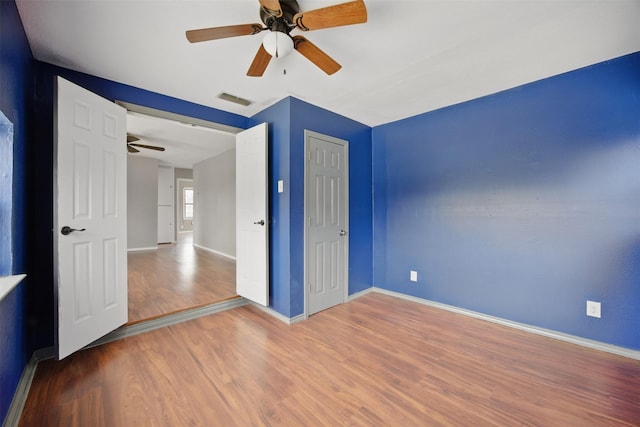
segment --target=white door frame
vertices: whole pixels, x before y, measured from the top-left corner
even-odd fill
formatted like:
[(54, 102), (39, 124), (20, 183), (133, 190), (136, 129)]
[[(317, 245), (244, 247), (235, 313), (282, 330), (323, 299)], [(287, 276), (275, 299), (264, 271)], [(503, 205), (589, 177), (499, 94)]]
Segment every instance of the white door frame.
[[(307, 198), (308, 194), (307, 190), (310, 182), (308, 162), (310, 153), (309, 148), (309, 139), (313, 137), (343, 146), (345, 150), (345, 219), (345, 227), (348, 233), (346, 238), (350, 240), (349, 229), (349, 146), (348, 141), (309, 130), (305, 129), (304, 132), (304, 235), (303, 239), (304, 279), (304, 308), (303, 319), (309, 318), (309, 270), (308, 265), (309, 261), (307, 248), (309, 231), (309, 216)], [(349, 293), (349, 245), (347, 245), (344, 263), (344, 276), (343, 303), (348, 301)]]
[[(157, 118), (208, 128), (222, 133), (226, 133), (236, 135), (246, 129), (234, 126), (233, 126), (185, 115), (174, 113), (168, 111), (142, 105), (127, 102), (120, 100), (116, 100), (115, 103), (121, 106), (130, 112)], [(177, 230), (177, 225), (175, 220), (174, 222), (175, 226), (173, 231)], [(176, 239), (177, 239), (177, 233), (173, 232)], [(175, 200), (176, 205), (179, 204)]]

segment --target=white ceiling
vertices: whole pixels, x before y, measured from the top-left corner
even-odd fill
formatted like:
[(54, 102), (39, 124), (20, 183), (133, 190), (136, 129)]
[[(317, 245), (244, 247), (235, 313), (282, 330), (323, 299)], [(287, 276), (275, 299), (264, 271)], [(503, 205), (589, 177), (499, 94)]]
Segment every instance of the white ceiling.
[(202, 126), (189, 124), (181, 121), (167, 119), (134, 112), (127, 112), (127, 133), (140, 139), (134, 143), (156, 146), (166, 148), (163, 152), (137, 147), (140, 153), (129, 153), (129, 156), (138, 156), (158, 159), (160, 164), (189, 169), (196, 163), (215, 156), (235, 147), (235, 134)]
[[(296, 52), (286, 57), (272, 60), (263, 78), (247, 77), (246, 72), (261, 42), (262, 35), (248, 36), (191, 44), (185, 39), (185, 30), (198, 28), (260, 22), (258, 0), (85, 0), (15, 0), (35, 58), (60, 66), (249, 117), (289, 95), (371, 126), (382, 124), (485, 95), (640, 50), (640, 0), (557, 0), (553, 1), (533, 0), (429, 0), (423, 1), (367, 0), (368, 23), (311, 31), (304, 35), (344, 67), (329, 77)], [(244, 107), (215, 98), (222, 91), (255, 101), (250, 107)], [(343, 2), (338, 0), (298, 0), (302, 11)]]

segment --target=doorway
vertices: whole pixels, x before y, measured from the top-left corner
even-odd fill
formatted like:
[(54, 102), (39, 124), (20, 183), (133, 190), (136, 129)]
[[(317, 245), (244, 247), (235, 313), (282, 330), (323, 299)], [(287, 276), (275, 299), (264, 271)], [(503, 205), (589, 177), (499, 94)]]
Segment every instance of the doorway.
[[(128, 228), (135, 229), (129, 220), (131, 200), (137, 200), (138, 194), (128, 191), (129, 172), (138, 168), (131, 168), (127, 154), (139, 153), (141, 148), (164, 152), (161, 147), (138, 143), (140, 137), (128, 138), (127, 131), (129, 127), (126, 109), (58, 76), (56, 80), (53, 186), (54, 212), (54, 271), (57, 327), (56, 346), (59, 358), (63, 358), (127, 323), (128, 270), (127, 253), (130, 247)], [(268, 124), (263, 123), (246, 130), (226, 131), (230, 140), (229, 144), (237, 151), (262, 152), (264, 174), (246, 173), (253, 169), (231, 150), (236, 164), (232, 182), (251, 183), (237, 198), (236, 211), (243, 212), (251, 200), (250, 194), (267, 193), (266, 155), (268, 146)], [(150, 162), (156, 170), (151, 185), (138, 195), (152, 195), (149, 215), (142, 215), (142, 224), (155, 229), (154, 248), (158, 245), (157, 227), (159, 199), (158, 159), (151, 158)], [(243, 259), (247, 252), (243, 246), (255, 246), (258, 240), (235, 238), (239, 245), (242, 241), (243, 250), (239, 250), (237, 265), (250, 266), (250, 260)], [(266, 242), (267, 204), (259, 213), (261, 219), (251, 224), (264, 230), (261, 240)], [(201, 313), (243, 301), (236, 297), (222, 304), (208, 304), (196, 313)], [(268, 276), (264, 275), (264, 280), (250, 282), (268, 295)], [(256, 302), (240, 285), (236, 284), (237, 292), (243, 297)], [(186, 270), (192, 273), (201, 263), (185, 263)], [(261, 257), (267, 264), (268, 248), (265, 243)], [(247, 272), (235, 269), (238, 278), (247, 277)], [(159, 265), (168, 263), (156, 260), (156, 267), (151, 266), (143, 276)], [(178, 310), (181, 316), (189, 307)], [(143, 305), (149, 305), (149, 298), (145, 298)], [(163, 132), (161, 137), (166, 137), (169, 132)], [(203, 275), (211, 279), (211, 273)], [(164, 139), (168, 145), (172, 140)]]
[(180, 240), (180, 233), (187, 233), (193, 231), (194, 207), (195, 192), (194, 189), (193, 179), (185, 178), (180, 178), (176, 172), (176, 198), (177, 202), (176, 209), (176, 223), (178, 236), (178, 240)]
[[(208, 170), (210, 165), (202, 163), (214, 158), (234, 157), (235, 148), (235, 136), (239, 129), (135, 105), (118, 102), (127, 109), (128, 134), (138, 139), (136, 144), (160, 147), (165, 151), (141, 148), (137, 145), (139, 152), (129, 154), (129, 176), (141, 175), (146, 167), (150, 181), (154, 172), (160, 169), (171, 170), (171, 203), (174, 213), (171, 217), (170, 239), (157, 240), (157, 235), (151, 235), (153, 227), (148, 225), (149, 233), (146, 242), (137, 241), (129, 247), (128, 255), (129, 309), (129, 325), (181, 311), (200, 307), (237, 297), (235, 286), (235, 240), (235, 233), (230, 233), (216, 238), (226, 240), (222, 250), (198, 233), (194, 238), (194, 229), (210, 229), (204, 221), (197, 224), (198, 203), (204, 210), (210, 203), (211, 192), (216, 186), (203, 186), (203, 191), (199, 193), (193, 171), (198, 168)], [(150, 219), (153, 215), (149, 206), (149, 212), (141, 218), (129, 217), (129, 235), (141, 235), (141, 229), (147, 226), (144, 218)], [(137, 195), (130, 195), (129, 202), (132, 207), (145, 198), (144, 190), (137, 189)], [(233, 176), (226, 181), (229, 187), (225, 192), (235, 192)], [(191, 199), (185, 208), (185, 195)], [(146, 192), (153, 193), (152, 184)], [(209, 215), (201, 215), (206, 219)]]

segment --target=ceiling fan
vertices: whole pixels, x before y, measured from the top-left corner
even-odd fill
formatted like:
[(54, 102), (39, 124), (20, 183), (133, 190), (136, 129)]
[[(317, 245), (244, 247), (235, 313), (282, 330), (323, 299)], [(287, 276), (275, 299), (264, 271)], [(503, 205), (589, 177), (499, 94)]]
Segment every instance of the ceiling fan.
[(301, 13), (297, 0), (259, 0), (260, 6), (260, 17), (265, 26), (255, 23), (199, 29), (186, 31), (186, 37), (192, 43), (238, 36), (257, 34), (265, 30), (269, 30), (264, 39), (248, 71), (247, 76), (259, 77), (263, 75), (272, 57), (282, 57), (292, 51), (296, 50), (330, 76), (340, 69), (341, 65), (301, 35), (290, 36), (290, 32), (295, 29), (306, 31), (362, 23), (367, 22), (367, 11), (363, 0), (358, 0)]
[(138, 137), (128, 134), (127, 135), (127, 149), (129, 153), (137, 153), (141, 151), (134, 147), (136, 147), (154, 150), (159, 151), (165, 151), (165, 147), (155, 146), (135, 143), (140, 140)]

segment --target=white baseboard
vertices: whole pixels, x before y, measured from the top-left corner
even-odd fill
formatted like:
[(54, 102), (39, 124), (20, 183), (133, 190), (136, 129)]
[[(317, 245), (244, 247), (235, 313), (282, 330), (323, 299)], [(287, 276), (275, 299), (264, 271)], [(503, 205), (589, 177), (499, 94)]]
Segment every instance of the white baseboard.
[(284, 315), (269, 307), (263, 306), (254, 302), (250, 302), (251, 305), (255, 307), (277, 319), (285, 323), (290, 325), (306, 319), (306, 316), (303, 314), (290, 318)]
[(194, 248), (195, 247), (220, 256), (234, 260), (236, 260), (236, 257), (225, 253), (220, 252), (210, 248), (197, 244), (193, 243)]
[(376, 291), (376, 288), (372, 287), (371, 287), (364, 290), (360, 291), (348, 296), (347, 302), (351, 301), (365, 295)]
[[(396, 292), (387, 290), (381, 288), (373, 287), (371, 291), (380, 293), (437, 308), (487, 321), (531, 333), (567, 342), (589, 348), (610, 353), (640, 361), (640, 351), (625, 348), (556, 331), (529, 325), (493, 316), (437, 302)], [(355, 295), (361, 296), (361, 292)]]
[(36, 350), (23, 370), (15, 392), (6, 416), (1, 427), (17, 427), (19, 423), (36, 370), (37, 366), (40, 361), (49, 359), (55, 357), (55, 351), (54, 347), (49, 347), (38, 350)]
[(128, 252), (144, 251), (157, 250), (158, 248), (158, 246), (154, 246), (156, 247), (148, 247), (132, 248), (128, 248), (127, 251)]

